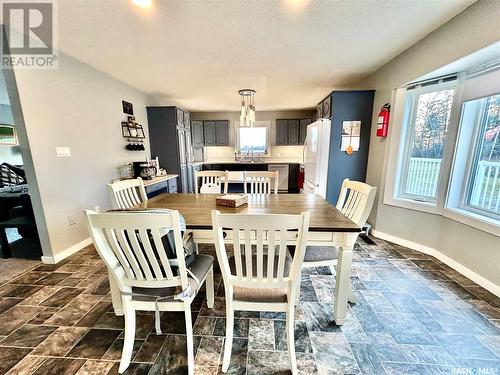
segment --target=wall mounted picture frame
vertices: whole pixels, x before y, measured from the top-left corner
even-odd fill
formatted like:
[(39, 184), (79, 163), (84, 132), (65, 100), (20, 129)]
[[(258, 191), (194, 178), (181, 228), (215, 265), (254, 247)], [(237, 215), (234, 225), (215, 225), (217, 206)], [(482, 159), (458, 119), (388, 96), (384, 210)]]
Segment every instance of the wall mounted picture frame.
[(17, 133), (16, 132), (15, 126), (11, 125), (4, 124), (0, 124), (0, 145), (18, 145)]
[(123, 112), (124, 113), (128, 115), (132, 115), (134, 114), (133, 109), (133, 104), (124, 100), (122, 100), (122, 104)]
[(343, 121), (342, 125), (341, 142), (341, 151), (358, 151), (360, 146), (361, 126), (361, 121)]

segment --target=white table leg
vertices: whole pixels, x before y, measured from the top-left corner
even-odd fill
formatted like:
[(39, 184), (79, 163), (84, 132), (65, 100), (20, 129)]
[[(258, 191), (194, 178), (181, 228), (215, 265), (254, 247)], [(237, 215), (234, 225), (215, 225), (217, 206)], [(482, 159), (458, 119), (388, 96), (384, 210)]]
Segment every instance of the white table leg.
[(112, 300), (112, 304), (115, 312), (115, 315), (120, 316), (124, 315), (122, 301), (119, 289), (117, 284), (112, 273), (108, 270), (108, 276), (110, 287), (110, 291)]
[(342, 244), (340, 247), (338, 257), (336, 275), (336, 282), (334, 304), (334, 320), (337, 325), (342, 325), (345, 319), (347, 310), (347, 303), (352, 294), (350, 282), (351, 268), (354, 244), (358, 233), (344, 233)]

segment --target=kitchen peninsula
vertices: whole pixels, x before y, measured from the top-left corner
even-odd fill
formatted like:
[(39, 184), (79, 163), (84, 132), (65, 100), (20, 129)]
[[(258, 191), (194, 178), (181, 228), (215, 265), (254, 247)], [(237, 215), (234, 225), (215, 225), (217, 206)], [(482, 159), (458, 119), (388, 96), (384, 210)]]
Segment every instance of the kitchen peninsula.
[(230, 180), (231, 184), (229, 187), (230, 191), (236, 192), (243, 191), (243, 183), (242, 185), (243, 176), (242, 171), (279, 171), (279, 178), (278, 189), (280, 192), (299, 193), (298, 179), (299, 175), (300, 162), (296, 161), (288, 162), (289, 161), (264, 160), (260, 159), (257, 161), (221, 161), (203, 162), (197, 163), (199, 169), (204, 170), (219, 170), (233, 172), (241, 172), (241, 175), (232, 174), (234, 180)]

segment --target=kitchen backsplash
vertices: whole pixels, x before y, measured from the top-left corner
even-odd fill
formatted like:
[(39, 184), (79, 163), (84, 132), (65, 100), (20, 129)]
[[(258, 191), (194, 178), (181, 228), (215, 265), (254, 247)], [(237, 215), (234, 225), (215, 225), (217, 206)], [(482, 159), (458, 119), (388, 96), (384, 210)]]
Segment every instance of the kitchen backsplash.
[[(303, 152), (303, 146), (272, 146), (270, 159), (274, 160), (278, 160), (302, 162)], [(235, 147), (205, 147), (205, 151), (204, 156), (205, 161), (225, 161), (234, 160)]]

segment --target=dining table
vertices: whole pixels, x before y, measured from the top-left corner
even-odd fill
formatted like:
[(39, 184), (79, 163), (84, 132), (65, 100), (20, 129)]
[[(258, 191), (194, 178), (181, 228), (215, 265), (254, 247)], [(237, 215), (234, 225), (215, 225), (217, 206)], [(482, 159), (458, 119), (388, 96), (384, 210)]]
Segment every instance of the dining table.
[[(211, 210), (218, 210), (222, 213), (249, 214), (299, 214), (305, 211), (310, 211), (310, 217), (307, 246), (338, 246), (335, 290), (333, 308), (333, 319), (337, 325), (342, 325), (346, 317), (348, 301), (354, 302), (350, 282), (353, 248), (361, 228), (344, 215), (334, 206), (320, 196), (313, 194), (286, 194), (248, 195), (248, 203), (236, 208), (217, 205), (216, 200), (218, 194), (161, 194), (141, 204), (140, 209), (167, 209), (178, 210), (184, 218), (186, 225), (186, 230), (191, 232), (195, 244), (214, 244), (214, 238), (212, 226)], [(116, 315), (123, 315), (120, 294), (111, 277), (110, 283), (113, 307)], [(291, 245), (295, 244), (296, 234), (290, 232), (287, 241)], [(225, 237), (225, 243), (231, 243), (231, 235)]]

